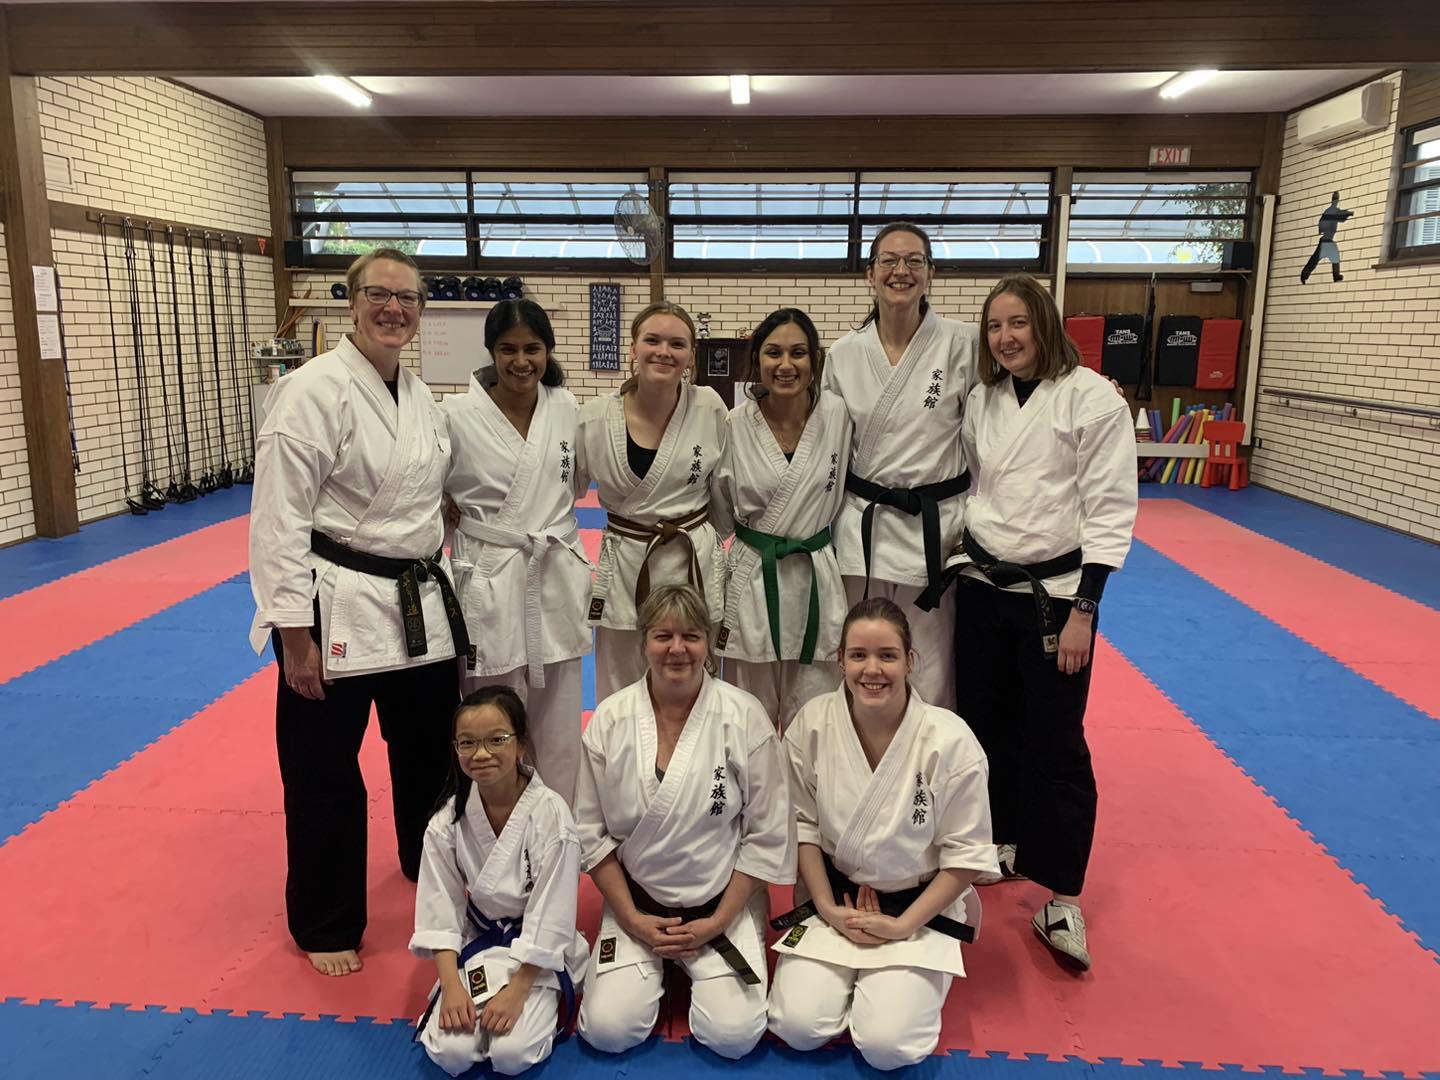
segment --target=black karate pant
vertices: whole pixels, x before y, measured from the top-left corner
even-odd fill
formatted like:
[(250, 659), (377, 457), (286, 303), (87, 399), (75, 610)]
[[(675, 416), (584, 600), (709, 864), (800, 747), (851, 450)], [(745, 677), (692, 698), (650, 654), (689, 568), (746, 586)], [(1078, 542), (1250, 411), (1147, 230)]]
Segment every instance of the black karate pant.
[(324, 700), (310, 700), (294, 692), (285, 681), (283, 648), (278, 632), (271, 635), (279, 670), (276, 712), (277, 747), (284, 794), (287, 850), (286, 904), (290, 933), (299, 947), (306, 952), (335, 951), (358, 948), (366, 926), (367, 796), (358, 758), (373, 702), (388, 753), (395, 827), (401, 870), (411, 880), (418, 878), (424, 832), (450, 768), (452, 718), (459, 701), (458, 666), (454, 658), (399, 670), (341, 678), (324, 687)]
[[(957, 584), (956, 651), (958, 712), (977, 736), (988, 757), (993, 834), (996, 842), (1017, 844), (1015, 871), (1060, 894), (1078, 895), (1083, 887), (1095, 828), (1097, 791), (1083, 725), (1093, 662), (1071, 676), (1058, 671), (1055, 658), (1044, 655), (1032, 594), (1006, 592), (991, 585), (962, 577)], [(1068, 601), (1052, 601), (1061, 628), (1072, 608)]]

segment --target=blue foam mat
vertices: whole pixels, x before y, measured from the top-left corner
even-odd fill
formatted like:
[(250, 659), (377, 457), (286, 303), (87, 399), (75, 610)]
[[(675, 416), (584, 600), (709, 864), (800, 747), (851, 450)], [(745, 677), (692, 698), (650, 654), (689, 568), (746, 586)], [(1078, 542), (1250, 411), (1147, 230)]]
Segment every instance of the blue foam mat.
[(244, 639), (254, 606), (249, 592), (232, 579), (118, 633), (0, 685), (0, 736), (6, 752), (0, 759), (0, 790), (13, 805), (0, 808), (0, 837), (12, 836), (38, 817), (35, 805), (50, 810), (140, 749), (201, 710), (271, 661), (268, 654), (255, 656)]
[(1434, 608), (1440, 609), (1440, 546), (1322, 508), (1293, 497), (1253, 485), (1238, 491), (1183, 485), (1141, 485), (1142, 497), (1173, 498), (1185, 501), (1334, 566)]
[(57, 539), (37, 538), (0, 550), (0, 598), (15, 594), (249, 512), (251, 487), (236, 486), (185, 504), (172, 505), (142, 517), (126, 514), (87, 524), (76, 535)]
[[(1144, 544), (1135, 543), (1125, 569), (1107, 589), (1102, 629), (1108, 639), (1333, 855), (1432, 949), (1440, 947), (1440, 909), (1434, 902), (1440, 874), (1425, 883), (1412, 874), (1386, 873), (1390, 861), (1434, 855), (1433, 824), (1440, 819), (1440, 741), (1435, 720), (1383, 691)], [(1384, 859), (1349, 859), (1357, 852), (1381, 853)]]

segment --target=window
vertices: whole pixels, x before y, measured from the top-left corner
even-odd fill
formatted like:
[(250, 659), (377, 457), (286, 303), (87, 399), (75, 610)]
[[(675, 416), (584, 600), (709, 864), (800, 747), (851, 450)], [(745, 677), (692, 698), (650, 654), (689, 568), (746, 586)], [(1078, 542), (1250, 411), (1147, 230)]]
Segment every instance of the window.
[(1394, 208), (1391, 254), (1397, 258), (1420, 257), (1440, 257), (1440, 118), (1403, 130), (1401, 137), (1401, 150)]
[(1129, 174), (1076, 174), (1074, 178), (1067, 250), (1067, 264), (1074, 270), (1132, 270), (1139, 268), (1160, 270), (1213, 269), (1220, 265), (1225, 241), (1245, 239), (1250, 215), (1251, 177), (1249, 173)]
[(294, 171), (291, 178), (296, 234), (302, 238), (308, 266), (341, 266), (356, 254), (389, 245), (416, 257), (425, 267), (465, 269), (524, 269), (537, 265), (601, 269), (629, 263), (614, 226), (615, 202), (626, 193), (646, 194), (646, 173), (560, 174), (498, 174), (466, 170), (451, 172), (338, 172)]
[(896, 219), (915, 221), (931, 234), (936, 262), (952, 268), (978, 266), (1000, 269), (1043, 269), (1048, 240), (1051, 182), (1048, 174), (1010, 175), (905, 173), (740, 174), (730, 173), (676, 173), (668, 186), (671, 269), (861, 271), (870, 242), (883, 224)]

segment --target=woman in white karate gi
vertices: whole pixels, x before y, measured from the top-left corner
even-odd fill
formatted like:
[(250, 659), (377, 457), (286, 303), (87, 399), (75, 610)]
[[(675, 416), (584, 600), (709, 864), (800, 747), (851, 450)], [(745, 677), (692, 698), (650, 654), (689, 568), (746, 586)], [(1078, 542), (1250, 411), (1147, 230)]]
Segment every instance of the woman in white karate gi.
[(853, 607), (844, 624), (841, 651), (844, 685), (806, 704), (784, 736), (798, 827), (800, 883), (795, 891), (798, 909), (774, 921), (786, 934), (774, 947), (780, 953), (770, 1003), (770, 1029), (795, 1050), (815, 1049), (846, 1030), (868, 1064), (881, 1070), (920, 1062), (938, 1046), (942, 1008), (954, 977), (965, 975), (960, 946), (979, 930), (980, 907), (972, 885), (980, 873), (994, 870), (984, 752), (964, 722), (951, 711), (927, 704), (909, 687), (916, 660), (906, 616), (892, 601), (874, 596)]
[(555, 334), (545, 311), (532, 300), (501, 300), (486, 317), (483, 340), (495, 363), (473, 372), (468, 394), (449, 397), (442, 403), (453, 451), (445, 490), (460, 512), (451, 550), (457, 587), (472, 645), (462, 665), (464, 691), (492, 684), (510, 685), (526, 704), (536, 762), (548, 785), (570, 804), (579, 762), (583, 656), (590, 652), (591, 632), (585, 616), (592, 571), (580, 541), (574, 507), (578, 407), (555, 357)]
[(695, 360), (695, 329), (684, 307), (661, 300), (642, 309), (632, 323), (631, 376), (615, 393), (587, 401), (580, 410), (578, 492), (582, 494), (593, 480), (608, 517), (588, 613), (595, 630), (596, 697), (601, 700), (640, 679), (645, 670), (635, 615), (651, 588), (668, 582), (686, 582), (703, 592), (713, 621), (721, 618), (724, 554), (710, 519), (710, 481), (724, 447), (727, 409), (716, 391), (689, 381)]
[(926, 297), (935, 275), (930, 240), (923, 228), (898, 221), (882, 227), (871, 244), (865, 276), (875, 302), (863, 325), (831, 346), (824, 384), (843, 398), (855, 427), (846, 496), (834, 526), (836, 548), (851, 605), (868, 594), (893, 598), (905, 612), (914, 631), (919, 660), (912, 684), (928, 703), (954, 707), (954, 671), (947, 659), (953, 633), (954, 597), (944, 587), (943, 562), (959, 538), (964, 499), (969, 480), (959, 437), (963, 404), (976, 379), (977, 327), (936, 315)]
[(415, 1035), (433, 1061), (455, 1077), (479, 1062), (488, 1062), (497, 1073), (512, 1076), (549, 1057), (557, 1030), (567, 1024), (589, 949), (576, 927), (580, 843), (566, 803), (525, 762), (529, 746), (525, 707), (513, 688), (494, 684), (468, 695), (455, 714), (451, 774), (440, 805), (426, 829), (411, 951), (435, 962), (439, 982)]
[(1135, 443), (1128, 407), (1109, 381), (1079, 364), (1078, 349), (1064, 335), (1062, 319), (1048, 291), (1029, 275), (1013, 275), (998, 282), (984, 304), (980, 380), (965, 409), (964, 441), (976, 482), (966, 510), (957, 605), (956, 657), (960, 710), (985, 746), (991, 765), (989, 793), (1006, 876), (1027, 876), (1052, 891), (1052, 898), (1032, 920), (1036, 934), (1068, 965), (1084, 970), (1092, 963), (1079, 904), (1093, 838), (1097, 795), (1084, 728), (1097, 611), (1107, 576), (1122, 565), (1130, 546), (1137, 506)]
[(583, 863), (606, 902), (587, 977), (578, 1031), (596, 1049), (620, 1053), (649, 1037), (657, 1020), (666, 960), (682, 964), (692, 981), (690, 1029), (697, 1041), (722, 1056), (739, 1059), (756, 1045), (766, 1026), (766, 969), (763, 938), (768, 883), (791, 883), (795, 872), (794, 824), (781, 753), (772, 722), (752, 695), (710, 677), (706, 670), (712, 627), (704, 600), (686, 584), (655, 588), (639, 611), (647, 675), (599, 704), (587, 728), (576, 805)]
[(353, 332), (276, 383), (258, 439), (249, 544), (251, 581), (257, 609), (250, 638), (258, 653), (270, 636), (279, 668), (276, 726), (286, 819), (287, 861), (286, 901), (290, 933), (320, 972), (343, 976), (360, 968), (359, 948), (366, 924), (367, 795), (357, 757), (373, 703), (388, 751), (400, 869), (413, 881), (418, 874), (423, 833), (448, 767), (450, 718), (459, 696), (455, 655), (468, 647), (464, 621), (450, 583), (442, 542), (441, 496), (450, 450), (445, 424), (426, 385), (400, 362), (401, 352), (416, 334), (426, 297), (415, 263), (396, 249), (381, 249), (354, 260), (346, 276)]
[(782, 733), (804, 702), (839, 685), (839, 670), (834, 660), (846, 607), (845, 591), (831, 539), (831, 526), (843, 497), (852, 428), (843, 400), (820, 387), (824, 358), (813, 321), (799, 308), (781, 308), (762, 321), (750, 339), (752, 395), (729, 414), (727, 446), (714, 478), (714, 511), (723, 528), (732, 521), (737, 540), (729, 547), (725, 575), (725, 614), (715, 646), (723, 661), (723, 678), (757, 696)]

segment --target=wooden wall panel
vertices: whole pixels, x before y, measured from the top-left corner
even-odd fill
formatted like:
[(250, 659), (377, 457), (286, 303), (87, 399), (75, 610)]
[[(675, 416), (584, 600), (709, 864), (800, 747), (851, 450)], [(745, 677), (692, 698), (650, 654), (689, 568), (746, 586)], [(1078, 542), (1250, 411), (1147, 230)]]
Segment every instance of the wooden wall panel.
[(1398, 111), (1398, 127), (1404, 128), (1440, 117), (1440, 67), (1407, 69), (1403, 74)]
[(656, 164), (672, 168), (863, 168), (1048, 169), (1062, 164), (1078, 168), (1145, 169), (1150, 145), (1191, 144), (1193, 168), (1254, 168), (1260, 166), (1277, 129), (1267, 114), (1208, 114), (1184, 116), (1133, 115), (1122, 116), (723, 118), (555, 118), (508, 120), (433, 118), (280, 118), (286, 163), (293, 168), (455, 167), (504, 168), (648, 168)]
[(786, 74), (846, 72), (1027, 72), (1181, 70), (1203, 65), (1233, 69), (1403, 66), (1431, 62), (1440, 54), (1440, 27), (1432, 0), (1390, 0), (1358, 10), (1351, 0), (1056, 0), (916, 0), (900, 9), (868, 0), (728, 0), (667, 0), (591, 3), (580, 0), (519, 3), (94, 3), (17, 5), (11, 10), (12, 50), (25, 73), (286, 76), (331, 72), (356, 75), (557, 74), (652, 72)]

